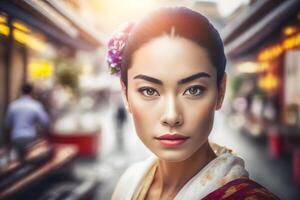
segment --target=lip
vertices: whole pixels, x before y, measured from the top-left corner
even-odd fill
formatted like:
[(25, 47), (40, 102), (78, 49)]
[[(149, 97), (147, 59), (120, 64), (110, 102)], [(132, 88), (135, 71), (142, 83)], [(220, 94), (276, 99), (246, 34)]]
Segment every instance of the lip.
[(160, 141), (159, 142), (164, 146), (169, 147), (175, 147), (179, 146), (184, 143), (188, 138), (189, 140), (189, 137), (178, 134), (167, 134), (157, 137), (154, 138)]
[(163, 140), (177, 140), (188, 139), (189, 137), (178, 134), (167, 134), (157, 137), (156, 138), (156, 139)]

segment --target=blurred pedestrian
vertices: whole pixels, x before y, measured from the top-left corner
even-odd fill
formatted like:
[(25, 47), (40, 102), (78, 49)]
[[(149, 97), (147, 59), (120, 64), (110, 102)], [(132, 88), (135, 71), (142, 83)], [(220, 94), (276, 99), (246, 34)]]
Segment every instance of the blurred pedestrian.
[(21, 88), (22, 95), (18, 99), (14, 101), (9, 105), (8, 110), (6, 116), (6, 127), (8, 130), (8, 137), (9, 143), (12, 148), (16, 150), (20, 161), (24, 161), (28, 148), (39, 138), (38, 131), (38, 124), (46, 131), (49, 124), (49, 117), (41, 103), (33, 98), (34, 88), (30, 83), (24, 83)]
[(124, 150), (124, 142), (123, 133), (124, 125), (126, 121), (127, 117), (126, 115), (126, 111), (123, 104), (121, 103), (120, 102), (117, 108), (115, 116), (116, 120), (116, 138), (117, 150), (121, 151)]

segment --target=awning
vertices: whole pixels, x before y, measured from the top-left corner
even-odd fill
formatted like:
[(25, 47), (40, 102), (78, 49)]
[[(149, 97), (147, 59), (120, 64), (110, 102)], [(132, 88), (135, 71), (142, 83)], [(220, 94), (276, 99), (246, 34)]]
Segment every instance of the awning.
[[(272, 35), (275, 30), (283, 24), (292, 16), (299, 11), (300, 5), (300, 0), (290, 0), (288, 1), (282, 1), (282, 3), (270, 11), (260, 20), (256, 18), (256, 12), (251, 13), (252, 18), (258, 20), (253, 25), (243, 30), (242, 32), (229, 42), (225, 43), (225, 48), (226, 52), (229, 57), (234, 58), (241, 56), (249, 51), (249, 50), (254, 49), (265, 40)], [(244, 23), (240, 23), (239, 27), (244, 25)], [(230, 36), (228, 33), (224, 40)], [(232, 30), (232, 35), (234, 32)]]
[(50, 38), (55, 40), (60, 43), (68, 46), (72, 48), (87, 50), (92, 50), (104, 44), (104, 40), (96, 36), (101, 34), (98, 34), (94, 30), (88, 29), (82, 26), (82, 22), (79, 22), (79, 19), (72, 18), (68, 15), (63, 15), (58, 6), (56, 8), (49, 4), (48, 1), (32, 0), (25, 0), (23, 1), (14, 0), (10, 1), (0, 1), (0, 11), (7, 13), (10, 17), (16, 18), (41, 31)]

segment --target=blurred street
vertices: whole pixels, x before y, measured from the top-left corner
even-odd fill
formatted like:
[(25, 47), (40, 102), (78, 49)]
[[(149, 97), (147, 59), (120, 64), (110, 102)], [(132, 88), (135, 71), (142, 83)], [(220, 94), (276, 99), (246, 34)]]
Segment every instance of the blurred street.
[(251, 178), (284, 200), (299, 200), (300, 192), (300, 0), (105, 0), (0, 0), (0, 200), (4, 199), (23, 200), (25, 196), (33, 200), (96, 199), (109, 200), (119, 178), (126, 168), (136, 162), (146, 159), (152, 154), (138, 138), (131, 115), (125, 110), (121, 96), (120, 77), (112, 75), (107, 63), (107, 43), (110, 36), (127, 22), (139, 19), (152, 10), (165, 6), (184, 6), (204, 15), (218, 31), (223, 42), (226, 58), (227, 87), (223, 106), (221, 110), (216, 112), (214, 126), (209, 138), (211, 142), (227, 147), (244, 159)]

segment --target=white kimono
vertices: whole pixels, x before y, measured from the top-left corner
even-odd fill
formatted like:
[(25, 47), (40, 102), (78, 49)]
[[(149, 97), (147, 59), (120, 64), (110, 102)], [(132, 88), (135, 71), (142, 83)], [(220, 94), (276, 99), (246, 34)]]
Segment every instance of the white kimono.
[[(191, 178), (177, 194), (173, 200), (198, 200), (204, 197), (215, 190), (219, 188), (225, 184), (235, 179), (243, 177), (248, 177), (248, 173), (244, 167), (244, 161), (240, 158), (229, 152), (224, 152), (226, 153), (222, 153), (209, 163), (193, 177)], [(144, 161), (134, 164), (128, 168), (125, 172), (121, 177), (113, 194), (112, 200), (131, 200), (135, 195), (144, 176), (152, 166), (158, 158), (152, 157)]]

